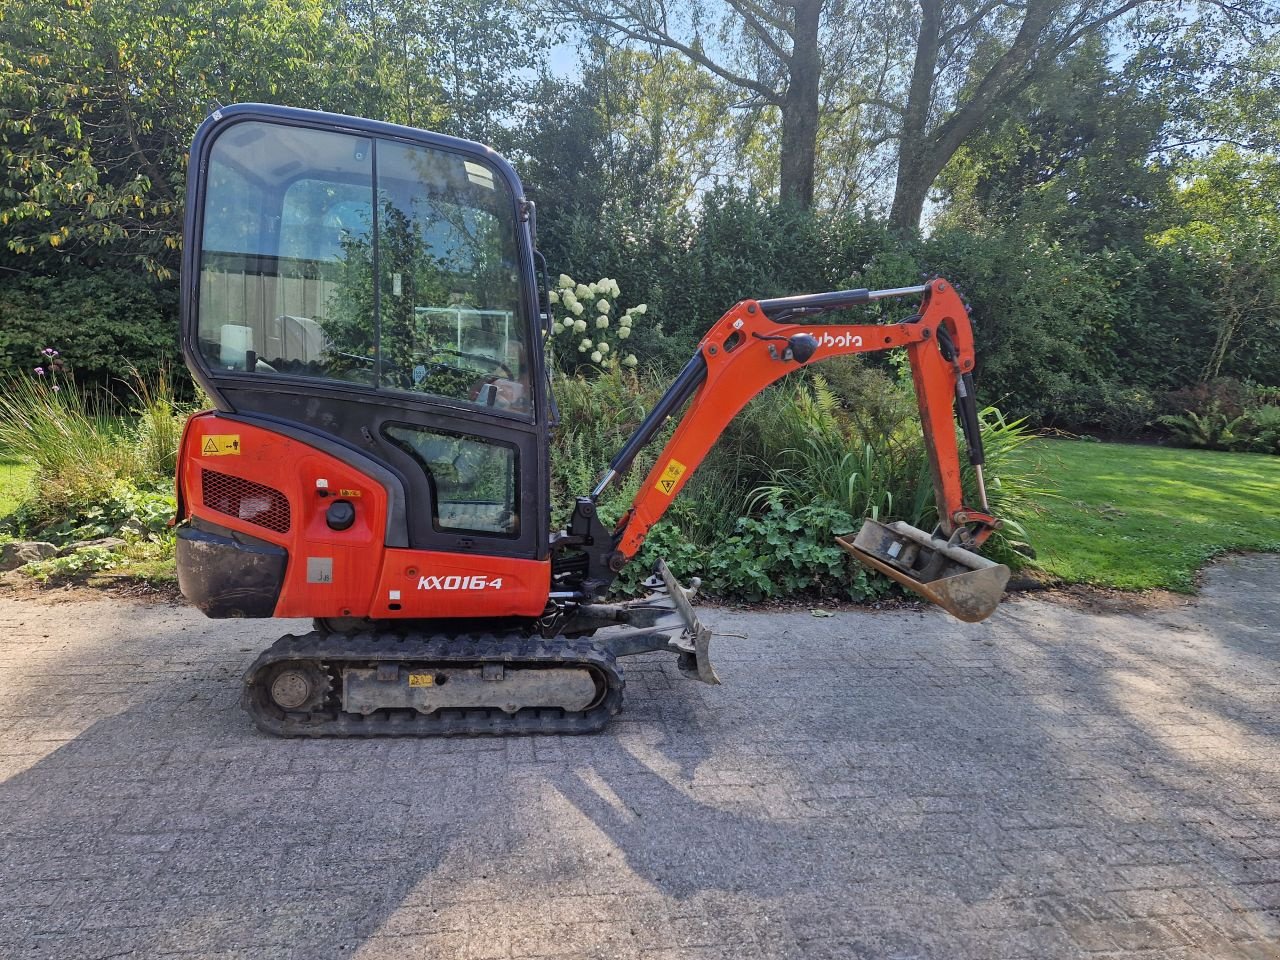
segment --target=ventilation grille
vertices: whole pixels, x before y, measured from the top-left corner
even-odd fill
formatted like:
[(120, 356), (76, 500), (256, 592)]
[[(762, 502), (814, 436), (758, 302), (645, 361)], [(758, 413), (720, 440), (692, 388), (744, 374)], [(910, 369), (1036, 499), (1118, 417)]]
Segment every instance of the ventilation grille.
[(202, 469), (201, 492), (203, 505), (210, 509), (279, 533), (287, 532), (290, 526), (291, 516), (288, 500), (282, 492), (261, 484), (208, 469)]

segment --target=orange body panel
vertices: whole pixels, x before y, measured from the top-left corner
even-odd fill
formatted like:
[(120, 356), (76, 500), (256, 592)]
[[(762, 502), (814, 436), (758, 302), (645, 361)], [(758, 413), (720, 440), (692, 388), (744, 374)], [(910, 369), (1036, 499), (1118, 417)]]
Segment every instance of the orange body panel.
[[(380, 483), (325, 452), (267, 429), (206, 412), (189, 420), (180, 451), (179, 496), (183, 517), (194, 517), (284, 548), (289, 552), (285, 580), (273, 615), (281, 617), (467, 618), (489, 616), (538, 616), (546, 607), (550, 578), (550, 562), (385, 547), (389, 493)], [(337, 498), (349, 501), (355, 509), (355, 520), (347, 530), (330, 529), (325, 512)]]
[(550, 587), (550, 562), (491, 556), (478, 556), (426, 551), (388, 549), (370, 615), (380, 618), (408, 617), (427, 618), (534, 617), (544, 612)]

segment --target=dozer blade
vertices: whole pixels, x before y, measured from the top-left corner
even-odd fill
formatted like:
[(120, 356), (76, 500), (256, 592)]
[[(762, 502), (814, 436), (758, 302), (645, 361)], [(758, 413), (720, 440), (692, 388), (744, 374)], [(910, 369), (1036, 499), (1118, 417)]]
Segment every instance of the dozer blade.
[(711, 663), (709, 650), (711, 637), (711, 631), (701, 623), (688, 598), (696, 591), (699, 582), (696, 578), (688, 591), (680, 585), (663, 560), (658, 560), (657, 572), (667, 593), (684, 624), (685, 628), (680, 638), (672, 642), (673, 647), (680, 651), (679, 668), (685, 675), (709, 684), (720, 684), (719, 679)]
[(862, 563), (880, 572), (965, 622), (979, 622), (990, 616), (999, 604), (1011, 573), (1007, 567), (930, 535), (901, 521), (885, 524), (868, 519), (852, 542), (836, 536), (837, 543)]

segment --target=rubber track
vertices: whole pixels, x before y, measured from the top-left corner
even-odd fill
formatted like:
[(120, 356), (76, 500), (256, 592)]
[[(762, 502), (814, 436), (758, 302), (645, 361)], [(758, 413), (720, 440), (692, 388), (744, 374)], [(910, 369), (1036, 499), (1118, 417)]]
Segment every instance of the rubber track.
[[(314, 631), (304, 635), (284, 635), (258, 657), (246, 673), (241, 703), (263, 732), (291, 737), (456, 736), (542, 734), (585, 734), (600, 731), (622, 707), (623, 676), (613, 653), (588, 638), (542, 638), (514, 634), (498, 636), (490, 634), (437, 635), (391, 631), (350, 634)], [(524, 708), (511, 715), (499, 709), (442, 709), (426, 715), (412, 709), (385, 709), (366, 716), (340, 710), (340, 669), (343, 664), (366, 664), (379, 661), (393, 661), (413, 667), (490, 663), (586, 667), (608, 688), (599, 703), (586, 711), (570, 712), (557, 708)], [(334, 688), (322, 707), (307, 713), (285, 712), (272, 703), (266, 685), (270, 668), (278, 663), (311, 661), (332, 678)]]

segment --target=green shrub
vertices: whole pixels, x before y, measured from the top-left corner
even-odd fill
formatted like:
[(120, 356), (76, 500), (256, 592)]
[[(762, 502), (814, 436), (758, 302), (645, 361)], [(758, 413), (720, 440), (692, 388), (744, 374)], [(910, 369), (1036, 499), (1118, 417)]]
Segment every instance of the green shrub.
[[(121, 535), (147, 559), (172, 555), (173, 537), (168, 525), (176, 509), (173, 481), (178, 444), (188, 411), (175, 400), (171, 381), (167, 374), (148, 380), (135, 372), (131, 406), (124, 407), (103, 389), (82, 390), (76, 385), (58, 351), (45, 347), (34, 370), (9, 381), (0, 395), (0, 448), (35, 467), (29, 494), (4, 521), (7, 530), (64, 544)], [(42, 575), (65, 575), (105, 568), (106, 559), (79, 551), (29, 571)]]
[(175, 380), (168, 366), (162, 366), (155, 377), (150, 379), (135, 371), (130, 389), (133, 399), (129, 415), (135, 420), (133, 437), (138, 477), (172, 478), (176, 474), (178, 449), (187, 418), (194, 409), (194, 405), (179, 402), (174, 388)]
[(1211, 412), (1224, 415), (1229, 419), (1234, 419), (1253, 406), (1268, 403), (1266, 393), (1236, 379), (1227, 377), (1218, 377), (1169, 391), (1162, 397), (1164, 412), (1177, 415), (1190, 413), (1201, 415)]
[(129, 479), (116, 479), (101, 496), (67, 505), (63, 514), (52, 520), (43, 506), (32, 500), (24, 504), (7, 520), (9, 526), (25, 533), (34, 533), (55, 543), (69, 543), (119, 535), (134, 541), (141, 540), (160, 541), (172, 538), (169, 524), (176, 511), (176, 501), (172, 481), (152, 481), (150, 486), (139, 487)]
[(42, 582), (54, 579), (71, 579), (114, 568), (120, 566), (124, 559), (116, 552), (102, 547), (87, 547), (69, 554), (29, 563), (22, 567), (23, 572)]
[(618, 580), (617, 591), (628, 595), (640, 592), (640, 585), (660, 558), (665, 560), (674, 574), (684, 580), (701, 576), (705, 593), (725, 600), (753, 602), (807, 595), (862, 601), (886, 595), (893, 586), (880, 575), (866, 570), (834, 543), (834, 535), (853, 532), (858, 525), (846, 512), (821, 503), (794, 510), (777, 502), (767, 502), (756, 515), (739, 517), (726, 535), (724, 531), (712, 545), (698, 545), (687, 535), (681, 523), (688, 520), (688, 508), (680, 512), (674, 508), (650, 533), (637, 557)]
[(771, 465), (769, 482), (757, 488), (752, 496), (795, 506), (816, 503), (828, 503), (855, 517), (900, 518), (919, 526), (932, 489), (910, 388), (878, 373), (869, 373), (860, 400), (844, 404), (821, 373), (798, 382), (789, 393), (774, 397), (779, 422), (788, 425), (791, 444), (783, 449), (761, 450), (762, 460)]
[[(1025, 455), (1023, 447), (1036, 438), (1028, 428), (1025, 418), (1007, 419), (997, 408), (989, 407), (979, 411), (985, 459), (984, 474), (991, 513), (1003, 523), (983, 548), (983, 555), (1014, 568), (1026, 565), (1029, 558), (1035, 558), (1035, 550), (1025, 526), (1026, 522), (1045, 508), (1045, 501), (1057, 497), (1046, 485), (1049, 481)], [(976, 472), (963, 458), (963, 483), (971, 503), (977, 503)]]
[(90, 510), (103, 509), (118, 498), (122, 483), (129, 489), (144, 490), (172, 485), (178, 444), (188, 411), (176, 401), (168, 375), (149, 381), (135, 374), (132, 407), (123, 409), (105, 390), (81, 390), (64, 368), (51, 366), (58, 352), (45, 347), (45, 361), (31, 374), (11, 379), (0, 393), (0, 448), (35, 465), (34, 496), (17, 514), (26, 524), (64, 524)]
[[(929, 531), (939, 522), (932, 478), (918, 417), (918, 406), (909, 385), (869, 371), (856, 399), (842, 402), (820, 374), (788, 395), (791, 406), (774, 407), (778, 419), (789, 424), (796, 434), (796, 446), (764, 454), (773, 465), (771, 480), (756, 489), (754, 497), (799, 509), (816, 503), (832, 506), (855, 518), (900, 519)], [(979, 412), (986, 461), (984, 471), (992, 512), (1006, 523), (991, 544), (1012, 564), (1026, 562), (1014, 552), (1031, 550), (1022, 523), (1047, 494), (1037, 473), (1028, 469), (1018, 451), (1033, 435), (1023, 419), (1009, 420), (995, 407), (987, 407)], [(979, 503), (975, 471), (968, 465), (962, 440), (958, 440), (967, 499), (972, 506)]]
[(815, 593), (825, 597), (863, 601), (889, 592), (888, 581), (862, 567), (834, 542), (834, 535), (855, 532), (860, 523), (840, 508), (816, 502), (796, 510), (771, 499), (759, 515), (740, 518), (732, 535), (711, 551), (708, 568), (708, 587), (713, 594), (754, 601)]
[[(543, 235), (550, 263), (582, 276), (615, 273), (621, 286), (649, 304), (648, 323), (628, 343), (644, 363), (674, 374), (712, 323), (739, 299), (862, 286), (896, 288), (935, 272), (953, 281), (970, 302), (978, 349), (977, 385), (983, 401), (1040, 426), (1124, 436), (1145, 430), (1158, 414), (1179, 411), (1159, 408), (1154, 397), (1198, 379), (1213, 348), (1220, 310), (1218, 267), (1173, 248), (1139, 244), (1100, 247), (1019, 224), (962, 229), (944, 226), (925, 239), (898, 237), (872, 217), (804, 212), (763, 198), (722, 189), (709, 192), (695, 215), (686, 210), (637, 223), (632, 211), (548, 222)], [(1280, 340), (1262, 338), (1228, 358), (1223, 373), (1274, 383), (1280, 375)], [(899, 320), (914, 308), (910, 301), (887, 301), (831, 319)]]
[(116, 480), (135, 476), (138, 459), (125, 422), (111, 412), (102, 395), (87, 395), (66, 379), (52, 383), (48, 374), (41, 378), (22, 376), (8, 382), (0, 393), (0, 447), (36, 466), (37, 497), (26, 506), (30, 512), (53, 519), (63, 515), (75, 505), (103, 500)]
[(634, 369), (639, 363), (625, 343), (633, 334), (633, 328), (648, 311), (647, 304), (637, 304), (623, 311), (619, 307), (620, 287), (615, 279), (604, 277), (590, 284), (579, 283), (566, 274), (560, 274), (556, 288), (547, 292), (553, 315), (547, 345), (551, 366), (566, 373), (581, 372), (617, 371), (620, 367)]
[(56, 275), (18, 277), (0, 272), (0, 377), (12, 378), (29, 372), (32, 357), (51, 345), (76, 358), (77, 377), (81, 385), (117, 389), (121, 372), (136, 368), (145, 379), (154, 379), (179, 362), (177, 343), (177, 286), (125, 270), (69, 269)]
[[(553, 392), (559, 415), (559, 424), (553, 432), (551, 451), (551, 477), (553, 525), (563, 525), (571, 512), (575, 497), (586, 495), (617, 452), (642, 421), (646, 413), (662, 394), (663, 386), (653, 374), (645, 373), (638, 375), (626, 369), (605, 369), (595, 377), (555, 375), (552, 382)], [(631, 471), (641, 476), (650, 459), (642, 459)], [(618, 495), (612, 490), (602, 505), (603, 513), (609, 514), (608, 504)], [(653, 446), (643, 456), (653, 458)]]
[[(1223, 265), (1176, 244), (1131, 243), (1106, 247), (1017, 222), (960, 229), (944, 224), (927, 238), (900, 237), (870, 215), (808, 212), (750, 193), (718, 188), (704, 195), (696, 210), (606, 202), (603, 208), (548, 194), (540, 236), (550, 264), (575, 276), (616, 276), (619, 286), (649, 307), (625, 345), (643, 365), (674, 375), (709, 326), (739, 299), (860, 286), (891, 287), (917, 282), (922, 274), (941, 273), (964, 291), (971, 305), (978, 346), (977, 384), (982, 400), (1039, 426), (1122, 435), (1143, 431), (1156, 415), (1201, 409), (1187, 402), (1152, 409), (1152, 398), (1196, 381), (1205, 371), (1223, 320)], [(55, 276), (26, 276), (0, 271), (0, 374), (24, 371), (35, 351), (55, 342), (78, 358), (80, 382), (116, 388), (119, 371), (135, 366), (148, 378), (176, 359), (176, 286), (118, 270), (70, 268)], [(1280, 338), (1259, 335), (1240, 338), (1220, 364), (1223, 375), (1273, 384), (1280, 381)], [(899, 320), (915, 307), (910, 301), (885, 301), (842, 317)], [(626, 356), (621, 341), (610, 340), (612, 354)], [(1258, 264), (1260, 279), (1272, 268)]]
[(1180, 445), (1209, 449), (1232, 450), (1247, 442), (1247, 437), (1241, 432), (1247, 423), (1247, 417), (1243, 414), (1232, 416), (1215, 406), (1200, 413), (1189, 410), (1180, 415), (1166, 415), (1159, 418), (1160, 423), (1169, 428), (1174, 439)]
[(1248, 433), (1250, 448), (1262, 453), (1280, 454), (1280, 405), (1267, 404), (1248, 411), (1245, 415), (1244, 429)]

